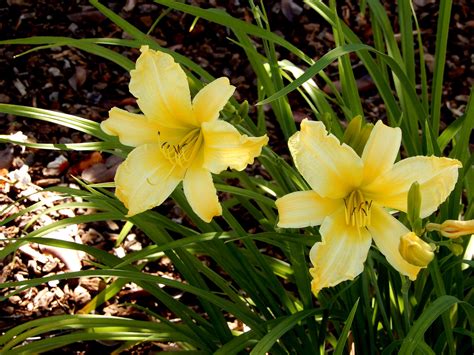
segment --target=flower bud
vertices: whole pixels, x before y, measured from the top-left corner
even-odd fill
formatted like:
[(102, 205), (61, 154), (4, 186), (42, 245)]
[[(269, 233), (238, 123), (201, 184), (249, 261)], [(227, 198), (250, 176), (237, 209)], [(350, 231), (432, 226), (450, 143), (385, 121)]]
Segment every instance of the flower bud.
[(399, 247), (399, 251), (403, 258), (409, 263), (416, 266), (422, 267), (426, 267), (431, 261), (434, 257), (433, 248), (429, 244), (420, 239), (414, 232), (410, 232), (401, 237)]
[(458, 244), (453, 243), (448, 246), (448, 247), (453, 254), (453, 255), (458, 256), (462, 255), (464, 251), (464, 250), (463, 246)]
[(360, 133), (362, 126), (363, 121), (361, 116), (357, 115), (350, 121), (345, 131), (343, 136), (342, 141), (350, 146), (353, 146), (353, 144), (357, 139), (357, 138)]
[(447, 220), (442, 223), (443, 224), (429, 223), (425, 226), (428, 231), (437, 231), (445, 237), (453, 239), (460, 237), (460, 236), (474, 234), (474, 220), (463, 221), (457, 220)]
[(408, 193), (407, 206), (407, 218), (410, 223), (412, 230), (419, 233), (421, 229), (421, 222), (420, 215), (422, 198), (421, 191), (419, 183), (416, 180), (411, 186)]
[(369, 137), (373, 127), (373, 124), (368, 124), (364, 122), (362, 116), (358, 115), (353, 118), (349, 123), (345, 131), (343, 136), (342, 141), (353, 148), (359, 156), (361, 156), (366, 143)]

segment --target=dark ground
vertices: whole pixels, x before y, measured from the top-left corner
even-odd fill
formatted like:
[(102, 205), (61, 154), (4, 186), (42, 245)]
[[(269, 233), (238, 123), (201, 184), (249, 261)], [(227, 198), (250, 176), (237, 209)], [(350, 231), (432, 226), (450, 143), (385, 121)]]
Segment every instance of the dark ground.
[[(124, 107), (136, 104), (128, 89), (129, 75), (121, 68), (101, 58), (64, 46), (36, 52), (13, 58), (31, 47), (1, 45), (0, 50), (0, 103), (20, 104), (55, 110), (88, 118), (99, 122), (107, 117), (108, 110), (114, 106)], [(78, 175), (93, 182), (110, 181), (117, 162), (99, 153), (62, 152), (27, 149), (0, 144), (0, 208), (38, 188), (61, 184), (75, 184), (69, 174)], [(151, 34), (159, 43), (189, 57), (216, 77), (226, 75), (237, 88), (236, 97), (239, 101), (248, 100), (251, 105), (256, 102), (255, 78), (242, 50), (227, 39), (233, 35), (225, 28), (199, 20), (192, 31), (188, 31), (195, 18), (173, 11), (162, 20)], [(58, 1), (0, 0), (0, 40), (41, 35), (61, 35), (75, 38), (96, 37), (128, 38), (124, 33), (85, 1)], [(453, 6), (445, 80), (443, 122), (450, 122), (463, 112), (474, 78), (474, 19), (474, 7), (466, 0), (461, 0)], [(51, 315), (77, 312), (104, 286), (98, 278), (79, 282), (64, 282), (35, 288), (0, 304), (0, 327), (2, 331), (28, 320)], [(305, 8), (300, 14), (301, 2), (286, 0), (265, 1), (273, 30), (316, 59), (335, 46), (330, 29), (311, 9)], [(41, 276), (81, 268), (81, 255), (50, 248), (39, 249), (32, 244), (1, 262), (0, 282)], [(121, 226), (111, 222), (82, 225), (64, 230), (55, 237), (96, 246), (118, 255), (147, 246), (148, 240), (134, 229), (119, 247), (113, 246)], [(0, 135), (20, 132), (37, 142), (60, 143), (89, 141), (91, 137), (69, 129), (36, 121), (0, 114)], [(106, 5), (146, 33), (164, 8), (151, 2), (129, 1), (102, 1)], [(156, 309), (157, 305), (133, 285), (127, 285), (119, 295), (99, 310), (106, 314), (148, 319), (144, 313), (123, 303), (136, 300), (168, 317), (174, 317), (165, 310)], [(437, 13), (437, 6), (433, 0), (414, 0), (423, 35), (428, 71), (433, 64)], [(22, 235), (24, 228), (31, 230), (66, 217), (88, 212), (60, 210), (38, 220), (30, 227), (26, 226), (34, 213), (0, 226), (0, 238), (14, 238)], [(368, 119), (384, 118), (384, 108), (364, 71), (355, 63), (360, 92)], [(356, 32), (370, 44), (371, 25), (360, 15), (358, 6), (342, 0), (340, 13)], [(191, 1), (201, 6), (223, 8), (234, 16), (250, 22), (252, 17), (249, 9), (236, 1)], [(284, 153), (286, 149), (269, 113), (268, 117), (272, 148)], [(150, 272), (178, 278), (167, 258), (150, 267)], [(291, 96), (295, 119), (313, 115), (299, 98)], [(162, 350), (163, 343), (133, 349), (131, 353)], [(62, 350), (66, 353), (90, 351), (90, 343)], [(116, 48), (134, 61), (139, 50)], [(338, 81), (334, 64), (327, 72), (333, 80)], [(392, 18), (396, 21), (396, 7), (387, 5)], [(165, 207), (172, 214), (180, 215), (169, 202)], [(94, 352), (101, 347), (107, 352), (112, 348), (93, 343)], [(12, 182), (15, 174), (25, 180), (23, 184)], [(35, 202), (27, 199), (17, 210)], [(281, 51), (280, 58), (287, 58), (287, 53)], [(24, 164), (29, 167), (27, 171), (19, 170)]]

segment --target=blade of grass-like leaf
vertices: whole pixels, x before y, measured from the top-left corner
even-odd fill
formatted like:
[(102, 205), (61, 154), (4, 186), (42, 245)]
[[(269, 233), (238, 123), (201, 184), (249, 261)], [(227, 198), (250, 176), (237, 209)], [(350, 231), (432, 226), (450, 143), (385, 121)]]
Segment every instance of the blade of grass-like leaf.
[(80, 117), (49, 110), (25, 106), (9, 104), (0, 104), (0, 112), (19, 116), (32, 118), (50, 122), (60, 125), (75, 129), (77, 130), (91, 135), (102, 140), (112, 142), (118, 142), (117, 138), (108, 135), (100, 129), (100, 125), (96, 122)]
[(33, 48), (19, 55), (24, 55), (37, 50), (47, 49), (52, 47), (61, 46), (68, 46), (75, 47), (84, 51), (104, 58), (115, 63), (128, 71), (134, 68), (134, 63), (124, 56), (114, 51), (96, 44), (87, 40), (68, 38), (70, 37), (57, 37), (49, 36), (47, 37), (33, 37), (21, 39), (7, 40), (0, 41), (0, 45), (5, 44), (27, 44), (36, 45), (40, 44), (41, 46)]
[[(259, 54), (252, 43), (249, 37), (243, 31), (233, 30), (239, 42), (234, 42), (243, 48), (250, 63), (256, 75), (258, 80), (262, 87), (262, 91), (267, 97), (271, 95), (275, 92), (275, 87), (273, 83), (271, 74), (266, 70), (265, 65), (268, 65), (267, 59)], [(289, 137), (290, 133), (293, 129), (285, 117), (283, 109), (280, 100), (272, 103), (272, 107), (279, 125), (287, 138)], [(260, 122), (260, 126), (264, 129), (264, 125)]]
[(417, 39), (419, 58), (420, 77), (421, 83), (421, 101), (423, 105), (425, 112), (430, 112), (429, 105), (428, 86), (426, 69), (425, 56), (424, 50), (421, 30), (413, 4), (413, 2), (410, 2), (410, 5), (417, 33)]
[[(208, 287), (201, 274), (196, 271), (202, 264), (196, 257), (190, 254), (186, 250), (178, 249), (169, 251), (168, 255), (172, 261), (176, 263), (176, 267), (191, 284), (207, 291)], [(232, 336), (225, 319), (222, 314), (221, 310), (216, 306), (209, 303), (206, 299), (202, 299), (201, 303), (211, 319), (211, 323), (214, 324), (214, 329), (222, 342), (227, 342)], [(168, 242), (172, 240), (171, 236), (165, 231), (155, 225), (145, 218), (141, 218), (141, 216), (135, 216), (130, 220), (149, 236), (155, 243), (160, 244)], [(185, 206), (186, 211), (192, 210), (185, 201), (183, 190), (177, 189), (172, 196), (181, 206)], [(216, 231), (197, 217), (195, 217), (202, 225), (205, 231)], [(227, 259), (227, 264), (231, 264), (232, 260), (226, 254), (224, 249), (221, 254)], [(221, 230), (217, 224), (217, 230)]]
[(105, 288), (96, 295), (84, 306), (80, 309), (75, 312), (77, 314), (87, 314), (92, 312), (98, 308), (101, 305), (106, 302), (120, 292), (124, 286), (129, 282), (123, 279), (119, 279), (114, 281), (110, 284), (105, 286)]
[[(65, 198), (64, 196), (52, 196), (48, 198), (44, 198), (30, 206), (22, 208), (19, 211), (0, 221), (0, 226), (3, 226), (19, 217), (20, 217), (45, 205)], [(9, 209), (25, 200), (29, 197), (33, 196), (41, 192), (39, 191), (34, 193), (20, 198), (8, 205), (4, 208), (0, 210), (0, 215), (5, 216)]]
[(247, 347), (257, 342), (256, 338), (258, 337), (257, 332), (250, 330), (235, 337), (229, 342), (225, 344), (214, 353), (214, 355), (231, 355), (238, 354), (242, 351)]
[(400, 27), (401, 43), (402, 55), (404, 63), (405, 68), (405, 72), (412, 85), (415, 86), (415, 56), (414, 47), (413, 28), (412, 17), (411, 4), (411, 0), (399, 0), (398, 3), (398, 15)]
[[(449, 156), (457, 159), (461, 161), (463, 165), (462, 169), (460, 170), (460, 178), (457, 183), (447, 202), (441, 206), (441, 211), (446, 219), (457, 219), (463, 207), (461, 203), (461, 198), (467, 185), (468, 180), (461, 177), (468, 176), (472, 176), (467, 174), (472, 173), (472, 163), (473, 155), (470, 151), (470, 137), (474, 128), (474, 89), (471, 89), (471, 93), (468, 102), (465, 114), (466, 119), (464, 121), (458, 135), (454, 141), (453, 139), (454, 147)], [(466, 212), (468, 212), (473, 202), (471, 191), (467, 190), (467, 198), (468, 204), (466, 207)]]
[[(399, 75), (393, 72), (393, 67), (392, 70), (392, 75), (396, 91), (403, 109), (403, 119), (404, 123), (401, 127), (405, 126), (404, 135), (410, 135), (410, 141), (417, 143), (417, 142), (414, 138), (418, 132), (417, 123), (423, 121), (426, 117), (426, 115), (422, 116), (416, 113), (417, 104), (411, 104), (416, 96), (416, 92), (414, 92), (414, 97), (406, 91), (409, 85), (413, 90), (415, 87), (407, 76), (407, 80), (408, 85), (401, 85)], [(371, 10), (372, 18), (379, 24), (383, 34), (388, 54), (401, 69), (404, 74), (406, 73), (405, 64), (403, 60), (391, 25), (388, 16), (387, 12), (379, 0), (368, 0), (368, 4)], [(418, 143), (413, 145), (418, 149)], [(407, 142), (406, 138), (403, 142)]]
[[(343, 55), (353, 52), (361, 53), (364, 51), (376, 52), (391, 68), (402, 83), (404, 88), (412, 97), (413, 104), (419, 104), (416, 93), (410, 84), (408, 79), (401, 68), (394, 59), (378, 51), (372, 47), (358, 43), (349, 44), (338, 47), (328, 52), (317, 61), (302, 75), (290, 84), (270, 97), (258, 103), (259, 105), (268, 103), (283, 95), (285, 95), (304, 83), (330, 64), (336, 59)], [(420, 106), (416, 111), (421, 116), (426, 116), (421, 107)]]
[(223, 11), (215, 9), (204, 9), (194, 6), (184, 4), (176, 1), (168, 0), (155, 0), (155, 2), (183, 12), (191, 14), (232, 29), (232, 30), (236, 30), (265, 39), (280, 45), (301, 58), (305, 58), (307, 62), (311, 62), (311, 59), (303, 52), (279, 36), (271, 32), (233, 17)]
[(322, 309), (312, 309), (310, 310), (305, 310), (295, 313), (290, 316), (282, 318), (277, 319), (277, 325), (260, 340), (255, 347), (251, 350), (250, 354), (255, 355), (266, 354), (271, 348), (275, 342), (279, 340), (281, 336), (290, 330), (298, 324), (301, 321), (308, 317), (313, 316), (318, 313), (322, 313)]
[[(437, 301), (444, 299), (447, 294), (443, 278), (442, 276), (437, 258), (434, 258), (428, 266), (433, 282), (434, 288), (435, 293), (438, 298)], [(454, 339), (452, 331), (453, 324), (448, 314), (442, 312), (437, 315), (441, 314), (443, 324), (449, 353), (451, 355), (455, 354), (455, 350)], [(427, 327), (423, 328), (420, 326), (415, 328), (416, 323), (412, 328), (416, 329), (420, 328), (421, 335), (423, 335)], [(408, 350), (412, 346), (412, 342), (410, 339), (407, 343)], [(454, 300), (450, 298), (451, 302), (458, 301), (455, 297)], [(434, 319), (426, 325), (429, 326)], [(435, 300), (430, 307), (436, 302)], [(423, 324), (420, 320), (420, 324)], [(423, 313), (426, 314), (426, 311)]]
[(69, 37), (55, 36), (33, 36), (31, 37), (2, 40), (0, 41), (0, 45), (4, 44), (15, 45), (20, 45), (18, 44), (27, 45), (43, 45), (61, 42), (64, 41), (77, 41), (98, 44), (123, 46), (136, 48), (140, 46), (140, 43), (135, 40), (129, 40), (117, 38), (89, 38), (73, 39)]
[[(358, 54), (374, 82), (387, 108), (389, 121), (392, 126), (397, 126), (396, 121), (400, 116), (400, 109), (395, 99), (386, 77), (385, 72), (386, 74), (384, 65), (380, 70), (376, 61), (369, 55), (371, 54), (361, 51)], [(336, 24), (336, 16), (323, 2), (314, 0), (304, 0), (304, 2), (316, 11), (327, 21), (333, 26)], [(362, 43), (355, 33), (346, 25), (342, 21), (341, 23), (342, 28), (345, 37), (348, 43)]]
[[(304, 308), (305, 309), (309, 309), (313, 308), (313, 294), (311, 290), (311, 279), (307, 262), (307, 257), (305, 252), (307, 249), (302, 244), (296, 243), (290, 243), (288, 247), (291, 265), (294, 270), (294, 277), (296, 285), (298, 289), (298, 293)], [(305, 321), (305, 326), (309, 329), (308, 338), (310, 339), (312, 351), (319, 347), (318, 339), (317, 335), (318, 331), (318, 326), (313, 316)]]
[(284, 95), (286, 95), (313, 77), (319, 72), (325, 68), (329, 65), (335, 60), (344, 55), (355, 51), (373, 49), (373, 48), (363, 44), (351, 44), (338, 47), (330, 51), (323, 56), (318, 60), (300, 76), (291, 83), (271, 96), (257, 104), (261, 105), (266, 104), (271, 102), (275, 100)]
[(437, 133), (439, 132), (439, 128), (441, 112), (441, 103), (443, 88), (443, 78), (446, 59), (447, 43), (448, 38), (452, 4), (452, 0), (442, 0), (439, 2), (438, 19), (436, 33), (436, 46), (434, 63), (435, 61), (431, 93), (431, 119), (433, 131)]
[[(272, 316), (269, 310), (270, 307), (274, 308), (274, 312), (281, 313), (281, 307), (279, 306), (282, 302), (277, 305), (272, 295), (266, 287), (265, 280), (261, 276), (242, 254), (243, 251), (232, 244), (224, 245), (222, 241), (216, 241), (208, 244), (210, 248), (209, 254), (230, 276), (241, 288), (247, 292), (249, 296), (265, 317), (271, 318)], [(194, 213), (184, 195), (183, 190), (177, 189), (172, 194), (174, 200), (185, 210), (187, 214), (198, 227), (201, 231), (208, 232), (219, 230), (221, 232), (222, 228), (214, 222), (210, 224), (205, 223)], [(230, 227), (237, 231), (242, 231), (243, 227), (237, 222), (234, 223), (234, 217), (229, 213), (228, 223), (230, 221)], [(272, 278), (275, 276), (271, 272), (267, 277)], [(282, 287), (278, 282), (276, 290)], [(250, 248), (253, 247), (249, 244)]]
[(126, 32), (137, 40), (137, 47), (141, 45), (149, 45), (153, 49), (157, 49), (173, 56), (176, 61), (190, 69), (207, 81), (212, 81), (213, 77), (198, 65), (194, 63), (188, 58), (178, 53), (160, 46), (152, 37), (148, 36), (137, 28), (99, 2), (98, 0), (89, 0), (89, 2), (108, 18)]
[[(7, 350), (25, 340), (29, 337), (35, 336), (49, 331), (69, 329), (86, 329), (84, 330), (95, 329), (100, 333), (109, 330), (139, 332), (146, 334), (163, 333), (163, 335), (171, 331), (177, 334), (176, 327), (173, 329), (168, 324), (136, 320), (120, 317), (96, 315), (59, 315), (35, 320), (25, 323), (7, 331), (5, 334), (0, 337), (0, 344), (6, 344), (3, 350)], [(182, 324), (179, 328), (185, 328)]]
[(122, 228), (117, 238), (115, 244), (117, 248), (123, 241), (127, 236), (131, 230), (134, 224), (129, 221), (126, 221), (125, 225)]
[(222, 184), (215, 184), (218, 191), (226, 192), (240, 196), (260, 202), (272, 208), (275, 208), (275, 201), (259, 193), (245, 189), (233, 186)]
[(118, 142), (109, 141), (105, 142), (96, 142), (74, 143), (33, 143), (25, 141), (19, 141), (11, 139), (9, 135), (0, 135), (0, 143), (8, 143), (15, 144), (21, 146), (38, 149), (54, 150), (73, 151), (103, 151), (117, 149), (123, 149), (130, 150), (130, 147), (124, 146)]
[[(295, 305), (289, 298), (286, 292), (275, 276), (270, 267), (267, 261), (265, 261), (263, 256), (256, 247), (252, 240), (242, 239), (243, 243), (257, 265), (264, 271), (262, 275), (249, 268), (249, 272), (254, 272), (255, 276), (254, 281), (257, 287), (257, 290), (263, 294), (267, 303), (267, 306), (271, 308), (275, 314), (281, 313), (281, 305), (285, 306), (287, 311), (295, 311)], [(243, 228), (231, 213), (227, 209), (223, 208), (223, 217), (232, 229), (241, 237), (243, 237), (247, 234)], [(269, 291), (271, 290), (278, 295), (280, 306), (277, 306), (277, 302)], [(238, 257), (242, 258), (242, 254), (245, 250), (242, 251)], [(266, 287), (267, 282), (269, 287)], [(263, 275), (267, 276), (265, 279)]]
[(75, 202), (66, 202), (52, 206), (43, 210), (37, 210), (38, 213), (31, 217), (27, 223), (23, 226), (23, 231), (27, 231), (39, 219), (43, 217), (51, 212), (63, 209), (75, 209), (79, 208), (86, 209), (93, 209), (97, 208), (97, 204), (90, 202), (79, 202), (73, 201)]
[(218, 232), (216, 233), (206, 233), (199, 235), (194, 235), (190, 237), (186, 237), (181, 239), (172, 241), (159, 246), (151, 246), (150, 248), (135, 252), (126, 256), (116, 267), (119, 268), (132, 263), (136, 261), (145, 259), (149, 256), (161, 252), (178, 248), (182, 248), (189, 247), (193, 245), (211, 240), (220, 239), (229, 239), (233, 236), (226, 232)]
[(441, 151), (438, 145), (436, 138), (436, 134), (432, 129), (428, 120), (427, 119), (424, 123), (423, 137), (424, 151), (424, 155), (432, 155), (441, 156)]
[[(360, 55), (364, 51), (369, 51), (377, 53), (381, 59), (385, 61), (400, 81), (403, 88), (406, 92), (406, 98), (410, 101), (411, 106), (418, 117), (424, 117), (426, 116), (421, 105), (418, 100), (414, 87), (412, 87), (402, 69), (393, 58), (377, 51), (372, 47), (357, 43), (342, 46), (334, 49), (324, 55), (302, 75), (284, 88), (263, 101), (258, 103), (259, 105), (271, 102), (281, 96), (285, 95), (294, 90), (319, 72), (340, 56), (352, 52), (356, 52)], [(416, 144), (410, 135), (410, 123), (406, 120), (402, 118), (401, 122), (393, 122), (394, 126), (402, 126), (404, 129), (403, 141), (405, 146), (410, 154), (416, 155), (418, 148)]]
[[(349, 122), (354, 116), (361, 115), (363, 118), (363, 111), (361, 101), (357, 87), (357, 85), (352, 68), (350, 59), (348, 55), (343, 55), (338, 58), (339, 75), (344, 101), (347, 102), (346, 106), (350, 109), (350, 113), (346, 118)], [(345, 44), (344, 32), (342, 31), (341, 20), (337, 14), (336, 5), (336, 0), (329, 0), (330, 7), (336, 15), (336, 22), (334, 27), (333, 25), (333, 33), (336, 47), (339, 47)]]
[(456, 158), (460, 160), (464, 163), (466, 163), (470, 156), (469, 148), (470, 137), (474, 128), (474, 86), (471, 90), (466, 109), (465, 114), (465, 119), (460, 130), (460, 133), (455, 145), (450, 155), (450, 157)]
[[(313, 79), (310, 79), (303, 84), (302, 87), (312, 100), (314, 104), (319, 110), (319, 114), (318, 119), (323, 122), (328, 129), (338, 137), (342, 137), (343, 132), (338, 117), (327, 100), (324, 93), (317, 85)], [(281, 69), (290, 72), (293, 76), (296, 79), (305, 73), (304, 71), (296, 66), (288, 60), (284, 60), (279, 62)]]
[[(36, 238), (47, 234), (53, 231), (69, 225), (92, 222), (109, 220), (112, 219), (117, 219), (118, 217), (116, 213), (106, 212), (102, 212), (89, 215), (84, 215), (68, 218), (58, 221), (54, 222), (50, 224), (40, 228), (28, 234), (28, 237), (32, 238)], [(2, 259), (8, 255), (16, 250), (19, 246), (24, 244), (27, 242), (25, 238), (20, 238), (13, 243), (8, 245), (0, 250), (0, 259)]]
[[(175, 336), (172, 332), (161, 335), (159, 334), (151, 334), (136, 332), (122, 332), (112, 331), (96, 334), (97, 333), (80, 332), (39, 340), (19, 347), (18, 350), (11, 350), (7, 353), (12, 355), (19, 354), (35, 354), (44, 353), (56, 349), (60, 349), (70, 344), (79, 342), (90, 341), (101, 341), (105, 342), (110, 341), (131, 341), (138, 342), (155, 341), (159, 342), (168, 341), (172, 341)], [(182, 342), (188, 340), (180, 336), (176, 336), (176, 340), (182, 338)]]
[(456, 136), (461, 130), (464, 127), (465, 121), (467, 118), (467, 113), (465, 113), (465, 114), (458, 118), (453, 122), (446, 128), (444, 130), (441, 134), (437, 139), (438, 145), (441, 151), (443, 151), (447, 146)]
[[(182, 319), (185, 324), (192, 325), (197, 337), (212, 341), (212, 337), (208, 333), (204, 332), (205, 326), (206, 321), (193, 311), (170, 296), (163, 291), (153, 283), (140, 282), (136, 281), (138, 285), (148, 291), (167, 307), (178, 317)], [(99, 249), (80, 244), (49, 238), (31, 238), (25, 237), (15, 242), (8, 246), (9, 250), (15, 250), (26, 242), (32, 242), (63, 248), (82, 251), (92, 256), (104, 264), (111, 267), (117, 267), (123, 260)], [(130, 266), (125, 265), (121, 266), (130, 270), (136, 270)], [(179, 267), (179, 262), (174, 264)], [(173, 259), (173, 255), (169, 256)]]
[(334, 354), (336, 355), (340, 355), (343, 353), (352, 323), (353, 320), (358, 306), (359, 300), (358, 298), (357, 300), (352, 308), (350, 313), (346, 321), (338, 341), (337, 340), (337, 345)]
[[(84, 277), (115, 277), (127, 279), (132, 282), (139, 281), (146, 281), (155, 283), (159, 283), (193, 294), (198, 297), (205, 299), (219, 307), (227, 311), (237, 317), (242, 321), (253, 329), (261, 329), (260, 318), (251, 312), (235, 306), (235, 304), (206, 290), (187, 284), (159, 276), (147, 274), (142, 272), (126, 270), (103, 269), (101, 270), (87, 270), (76, 272), (72, 272), (43, 277), (31, 280), (12, 282), (8, 282), (0, 283), (0, 288), (15, 287), (28, 287), (35, 286), (55, 280), (63, 280)], [(0, 296), (0, 300), (5, 300), (10, 295)]]
[[(421, 315), (415, 322), (403, 341), (399, 354), (402, 355), (410, 355), (414, 353), (418, 343), (421, 341), (426, 331), (435, 320), (452, 306), (457, 303), (461, 304), (465, 302), (459, 301), (456, 297), (445, 295), (437, 299), (427, 307)], [(472, 306), (468, 305), (471, 309), (470, 313), (472, 317)]]
[[(263, 44), (267, 66), (265, 67), (269, 73), (272, 84), (272, 92), (275, 92), (283, 87), (283, 80), (279, 68), (274, 42), (263, 39)], [(288, 139), (292, 134), (296, 132), (296, 127), (291, 108), (287, 97), (282, 97), (274, 103), (279, 108), (275, 111), (278, 113), (279, 122), (285, 138)], [(270, 26), (263, 3), (261, 3), (262, 7), (255, 6), (254, 1), (250, 0), (250, 6), (254, 15), (254, 17), (257, 23), (258, 27), (271, 33)]]

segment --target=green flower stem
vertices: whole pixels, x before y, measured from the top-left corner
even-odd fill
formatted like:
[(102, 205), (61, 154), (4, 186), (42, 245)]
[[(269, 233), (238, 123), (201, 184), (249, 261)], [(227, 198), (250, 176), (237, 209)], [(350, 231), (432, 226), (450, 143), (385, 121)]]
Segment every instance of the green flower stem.
[(410, 321), (411, 305), (409, 301), (409, 291), (411, 283), (411, 281), (405, 276), (401, 275), (402, 283), (401, 292), (403, 299), (403, 315), (405, 326), (405, 327), (407, 334), (410, 328)]

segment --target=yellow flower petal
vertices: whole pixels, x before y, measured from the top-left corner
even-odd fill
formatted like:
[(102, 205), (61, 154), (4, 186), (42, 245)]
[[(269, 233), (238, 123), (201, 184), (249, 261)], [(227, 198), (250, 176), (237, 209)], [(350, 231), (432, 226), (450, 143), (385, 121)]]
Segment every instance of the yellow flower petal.
[(218, 200), (217, 193), (212, 178), (211, 173), (197, 164), (193, 164), (187, 171), (183, 183), (184, 192), (187, 199), (194, 212), (204, 221), (208, 223), (216, 216), (220, 216), (222, 213), (222, 208)]
[(122, 201), (129, 211), (127, 216), (132, 216), (159, 205), (168, 197), (183, 178), (185, 170), (172, 165), (164, 156), (160, 148), (159, 144), (140, 145), (132, 151), (124, 162), (118, 167), (115, 179), (116, 187), (116, 195)]
[(382, 121), (378, 121), (375, 125), (372, 131), (363, 151), (362, 158), (364, 165), (364, 180), (363, 184), (367, 184), (375, 180), (377, 177), (391, 169), (394, 163), (400, 148), (401, 138), (401, 131), (399, 127), (395, 128), (389, 127), (383, 124)]
[(345, 197), (355, 188), (359, 186), (362, 180), (363, 168), (362, 160), (355, 152), (352, 148), (345, 144), (341, 144), (335, 136), (327, 132), (323, 123), (312, 121), (305, 119), (301, 124), (301, 131), (294, 134), (289, 140), (288, 145), (294, 161), (297, 168), (315, 192), (322, 196), (336, 199)]
[(117, 136), (122, 144), (135, 147), (139, 145), (153, 143), (159, 143), (158, 127), (154, 121), (148, 119), (143, 115), (136, 114), (114, 107), (109, 112), (109, 118), (101, 123), (101, 129), (106, 133), (110, 135)]
[(407, 197), (408, 191), (413, 182), (418, 181), (422, 197), (421, 212), (420, 211), (421, 218), (425, 218), (434, 212), (438, 207), (448, 196), (454, 188), (458, 178), (458, 170), (462, 165), (458, 160), (446, 158), (417, 156), (405, 159), (396, 163), (390, 171), (378, 177), (375, 181), (364, 188), (364, 193), (366, 197), (383, 206), (392, 208), (406, 212), (407, 208)]
[(323, 198), (313, 191), (301, 191), (288, 194), (276, 200), (276, 205), (278, 210), (279, 220), (278, 226), (284, 228), (301, 228), (309, 226), (316, 226), (321, 224), (325, 218), (333, 213), (339, 207), (343, 206), (343, 200), (339, 199), (335, 199)]
[(325, 219), (320, 229), (322, 238), (322, 242), (314, 244), (310, 252), (310, 257), (313, 267), (310, 271), (313, 278), (312, 285), (312, 289), (315, 294), (319, 292), (322, 288), (334, 286), (343, 281), (352, 280), (363, 271), (364, 264), (371, 244), (371, 237), (368, 231), (364, 228), (355, 228), (347, 226), (343, 207), (332, 215)]
[(225, 121), (217, 120), (210, 122), (204, 122), (202, 125), (202, 131), (204, 139), (204, 163), (203, 167), (216, 174), (221, 172), (229, 167), (233, 169), (241, 171), (249, 164), (253, 163), (255, 157), (259, 156), (262, 148), (268, 141), (268, 136), (254, 137), (250, 137), (240, 134), (236, 128)]
[(192, 112), (190, 92), (186, 75), (180, 66), (176, 63), (171, 55), (149, 49), (147, 45), (140, 48), (142, 53), (136, 63), (136, 68), (130, 72), (131, 77), (129, 88), (131, 93), (138, 99), (137, 102), (143, 113), (150, 119), (156, 120), (164, 124), (169, 127), (196, 126), (197, 122), (194, 117)]
[(421, 268), (407, 262), (402, 256), (399, 251), (400, 238), (410, 232), (404, 225), (382, 208), (379, 206), (374, 205), (372, 208), (371, 224), (368, 228), (379, 250), (386, 258), (389, 263), (399, 272), (404, 275), (408, 276), (411, 280), (415, 280), (420, 269)]
[(192, 104), (195, 117), (200, 123), (213, 121), (218, 119), (219, 113), (233, 94), (235, 90), (234, 86), (230, 85), (228, 78), (222, 77), (210, 83), (200, 90), (194, 98)]

